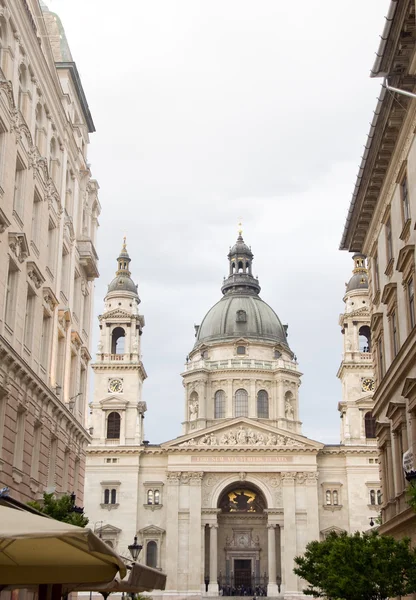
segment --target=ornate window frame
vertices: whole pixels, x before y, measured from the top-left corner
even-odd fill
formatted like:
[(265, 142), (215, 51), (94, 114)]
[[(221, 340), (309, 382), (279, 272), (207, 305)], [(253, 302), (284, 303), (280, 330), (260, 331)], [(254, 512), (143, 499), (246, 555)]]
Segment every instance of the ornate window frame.
[[(152, 511), (161, 509), (163, 506), (163, 491), (164, 483), (160, 481), (149, 481), (143, 483), (144, 489), (144, 501), (143, 505), (145, 509), (152, 510)], [(149, 492), (152, 492), (153, 501), (150, 504), (148, 501)], [(159, 499), (158, 503), (155, 502), (155, 498), (157, 491), (159, 494)]]
[[(342, 503), (342, 490), (343, 484), (340, 482), (321, 482), (322, 496), (322, 505), (324, 510), (328, 510), (332, 511), (341, 510), (343, 506)], [(328, 498), (330, 499), (328, 504)]]
[(157, 554), (156, 569), (161, 570), (162, 568), (162, 555), (163, 539), (165, 534), (165, 530), (155, 525), (150, 525), (139, 530), (139, 534), (141, 539), (141, 543), (143, 547), (144, 555), (144, 560), (146, 560), (147, 550), (147, 544), (150, 542), (155, 542), (157, 547)]
[[(100, 482), (101, 488), (101, 498), (102, 502), (100, 503), (100, 507), (108, 510), (117, 509), (119, 506), (119, 502), (120, 494), (119, 490), (121, 485), (121, 481), (113, 480), (106, 480)], [(111, 503), (112, 497), (112, 490), (115, 490), (116, 498), (116, 503)], [(105, 501), (105, 494), (106, 490), (109, 490), (109, 501), (107, 504)]]

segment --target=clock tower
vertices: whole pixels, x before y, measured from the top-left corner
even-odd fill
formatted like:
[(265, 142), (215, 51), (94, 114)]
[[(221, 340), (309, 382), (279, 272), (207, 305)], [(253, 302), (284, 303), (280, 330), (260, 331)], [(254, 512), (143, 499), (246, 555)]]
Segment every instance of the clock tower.
[(91, 425), (92, 445), (97, 446), (118, 446), (141, 445), (144, 436), (143, 422), (146, 405), (142, 400), (142, 387), (146, 374), (141, 360), (140, 341), (145, 319), (139, 313), (138, 308), (140, 301), (137, 290), (137, 285), (133, 282), (129, 268), (131, 260), (127, 251), (125, 238), (118, 260), (116, 275), (109, 285), (104, 301), (105, 305), (103, 314), (99, 316), (100, 337), (98, 343), (96, 360), (92, 367), (94, 371), (94, 394), (91, 409)]
[(374, 384), (370, 326), (370, 303), (368, 289), (368, 276), (365, 256), (361, 254), (354, 254), (354, 267), (352, 277), (346, 285), (346, 291), (343, 299), (345, 303), (345, 311), (340, 316), (339, 323), (342, 329), (344, 345), (342, 361), (337, 375), (342, 382), (342, 399), (338, 407), (341, 418), (341, 443), (347, 445), (376, 445), (375, 420), (372, 415)]

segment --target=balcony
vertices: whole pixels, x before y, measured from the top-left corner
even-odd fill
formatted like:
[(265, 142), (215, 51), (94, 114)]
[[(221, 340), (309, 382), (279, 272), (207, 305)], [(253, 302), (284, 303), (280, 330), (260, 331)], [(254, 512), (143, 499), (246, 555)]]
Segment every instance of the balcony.
[(93, 244), (90, 238), (86, 237), (82, 237), (77, 240), (77, 247), (79, 254), (80, 259), (80, 263), (83, 267), (89, 280), (99, 277), (98, 267), (97, 269), (98, 256), (95, 249)]
[(231, 359), (219, 361), (211, 361), (201, 359), (203, 360), (188, 362), (185, 367), (185, 371), (190, 371), (202, 369), (213, 371), (220, 370), (245, 370), (249, 369), (258, 370), (266, 370), (273, 371), (279, 369), (298, 371), (298, 366), (296, 362), (284, 361), (285, 360), (264, 361), (260, 361), (253, 359)]

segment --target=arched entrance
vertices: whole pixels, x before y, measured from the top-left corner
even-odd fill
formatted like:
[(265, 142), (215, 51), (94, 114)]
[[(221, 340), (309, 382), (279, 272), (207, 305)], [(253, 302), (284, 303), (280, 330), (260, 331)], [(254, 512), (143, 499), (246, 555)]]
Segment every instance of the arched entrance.
[(218, 506), (218, 583), (223, 595), (231, 596), (258, 595), (266, 595), (267, 591), (268, 552), (267, 515), (264, 511), (267, 507), (266, 499), (259, 489), (252, 484), (243, 484), (239, 482), (227, 487), (219, 497)]

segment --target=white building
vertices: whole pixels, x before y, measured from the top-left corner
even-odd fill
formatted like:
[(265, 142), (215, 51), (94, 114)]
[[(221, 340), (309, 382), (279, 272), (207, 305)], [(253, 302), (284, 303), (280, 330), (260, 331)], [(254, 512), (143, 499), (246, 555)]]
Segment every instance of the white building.
[(105, 298), (105, 312), (99, 317), (101, 334), (95, 365), (95, 389), (92, 407), (92, 443), (87, 452), (85, 508), (91, 522), (99, 522), (102, 537), (124, 555), (135, 534), (143, 546), (141, 561), (167, 572), (167, 590), (153, 595), (197, 597), (248, 593), (267, 591), (267, 596), (301, 596), (302, 582), (293, 574), (293, 557), (303, 552), (308, 541), (324, 537), (331, 530), (355, 531), (369, 529), (371, 516), (376, 520), (381, 502), (374, 420), (371, 415), (373, 383), (367, 272), (363, 255), (354, 256), (354, 272), (345, 292), (345, 313), (339, 318), (344, 335), (344, 357), (337, 376), (342, 380), (341, 423), (341, 444), (328, 446), (302, 436), (298, 396), (301, 374), (287, 339), (287, 330), (271, 307), (261, 300), (259, 282), (252, 274), (253, 254), (240, 235), (228, 256), (229, 273), (222, 286), (223, 298), (209, 310), (199, 327), (182, 376), (185, 392), (183, 434), (179, 437), (156, 446), (144, 441), (143, 418), (146, 407), (141, 394), (146, 373), (141, 360), (141, 336), (145, 321), (138, 311), (139, 297), (129, 271), (130, 258), (124, 245), (118, 261), (118, 269)]

